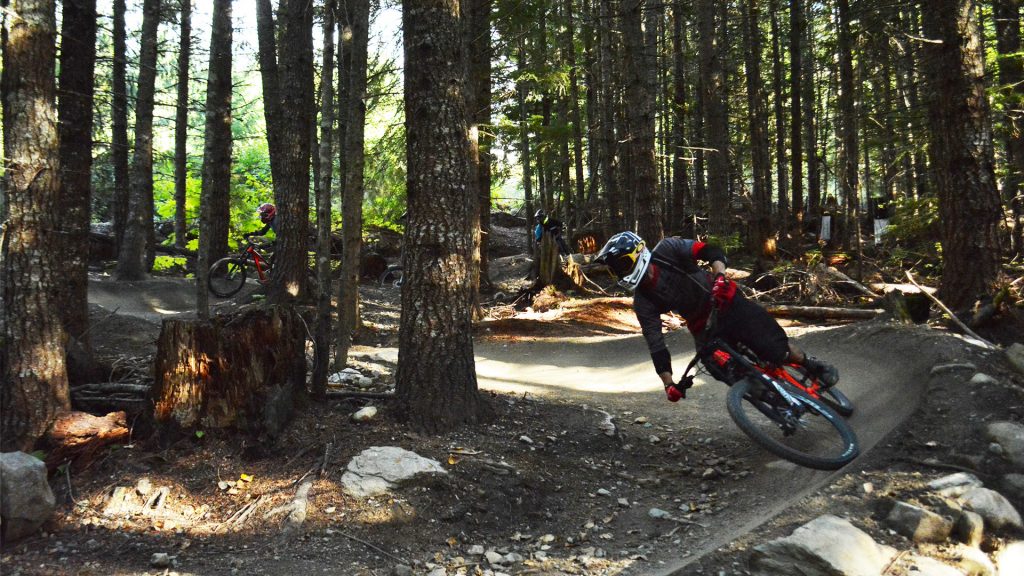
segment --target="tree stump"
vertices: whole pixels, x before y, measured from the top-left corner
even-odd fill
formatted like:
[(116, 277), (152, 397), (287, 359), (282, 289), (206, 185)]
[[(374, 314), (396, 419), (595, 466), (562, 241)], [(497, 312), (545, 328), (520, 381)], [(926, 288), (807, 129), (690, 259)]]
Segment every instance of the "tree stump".
[(44, 437), (44, 445), (49, 449), (45, 460), (47, 469), (51, 471), (66, 462), (70, 462), (74, 469), (83, 469), (93, 461), (100, 448), (112, 444), (126, 441), (130, 433), (126, 423), (126, 412), (110, 412), (104, 418), (81, 412), (68, 412), (59, 416)]
[(159, 425), (187, 428), (234, 428), (250, 432), (262, 438), (274, 438), (281, 432), (290, 419), (297, 396), (304, 390), (306, 370), (304, 348), (307, 331), (300, 315), (291, 307), (272, 306), (254, 308), (204, 321), (195, 319), (169, 319), (164, 321), (157, 345), (153, 394), (155, 407), (154, 418)]

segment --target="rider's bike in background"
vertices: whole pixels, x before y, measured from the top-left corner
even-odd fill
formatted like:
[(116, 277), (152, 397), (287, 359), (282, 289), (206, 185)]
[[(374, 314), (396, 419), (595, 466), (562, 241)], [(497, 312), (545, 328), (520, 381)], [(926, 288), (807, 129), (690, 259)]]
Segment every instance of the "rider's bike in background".
[(237, 254), (223, 258), (214, 263), (210, 268), (207, 281), (210, 292), (219, 297), (230, 297), (239, 292), (244, 285), (248, 274), (247, 269), (251, 267), (254, 272), (254, 276), (258, 283), (265, 285), (269, 282), (271, 265), (270, 261), (266, 255), (260, 251), (250, 238), (246, 237), (244, 247)]
[[(727, 408), (731, 418), (745, 434), (772, 453), (805, 467), (827, 470), (838, 469), (856, 458), (860, 449), (854, 432), (840, 414), (847, 416), (853, 413), (853, 406), (844, 394), (834, 387), (825, 387), (802, 366), (796, 364), (772, 365), (762, 361), (751, 351), (742, 345), (734, 347), (714, 336), (715, 311), (708, 325), (710, 337), (688, 365), (676, 387), (685, 395), (685, 390), (691, 387), (695, 376), (703, 371), (731, 386), (727, 396)], [(703, 366), (690, 375), (699, 362)]]

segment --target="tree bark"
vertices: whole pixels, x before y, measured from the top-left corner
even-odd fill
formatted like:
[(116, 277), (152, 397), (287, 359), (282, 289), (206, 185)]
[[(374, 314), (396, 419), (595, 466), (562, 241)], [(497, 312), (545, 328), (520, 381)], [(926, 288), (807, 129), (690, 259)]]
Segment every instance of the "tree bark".
[(264, 112), (273, 185), (277, 197), (279, 184), (283, 179), (280, 136), (281, 101), (280, 82), (277, 53), (276, 29), (271, 0), (256, 0), (257, 20), (258, 56), (261, 74)]
[(752, 158), (753, 188), (753, 228), (751, 236), (751, 252), (768, 257), (774, 257), (775, 253), (774, 239), (771, 233), (771, 165), (769, 149), (768, 125), (765, 97), (761, 74), (762, 56), (762, 38), (759, 24), (760, 20), (759, 0), (747, 0), (743, 21), (746, 47), (746, 67), (748, 112)]
[(3, 208), (6, 218), (0, 233), (0, 289), (2, 339), (0, 351), (0, 451), (30, 451), (60, 412), (70, 409), (65, 357), (66, 332), (62, 323), (59, 285), (63, 282), (64, 259), (59, 214), (63, 191), (60, 171), (55, 82), (55, 8), (53, 0), (15, 0), (10, 3), (6, 21), (7, 40), (3, 48), (2, 95), (6, 168), (3, 178)]
[(857, 118), (855, 112), (854, 75), (849, 0), (837, 0), (838, 8), (838, 52), (840, 91), (838, 99), (841, 147), (842, 169), (839, 181), (841, 190), (845, 200), (846, 208), (843, 244), (848, 247), (855, 234), (855, 226), (859, 226), (859, 183), (858, 165), (859, 159)]
[(781, 32), (779, 24), (779, 13), (778, 0), (770, 0), (772, 45), (773, 79), (775, 130), (776, 169), (779, 228), (784, 229), (790, 212), (786, 153), (785, 120), (784, 68), (780, 45), (781, 39)]
[(314, 364), (311, 379), (311, 390), (314, 397), (320, 400), (325, 399), (331, 346), (331, 239), (331, 198), (333, 145), (334, 101), (333, 79), (335, 58), (334, 51), (334, 36), (336, 3), (332, 0), (325, 3), (323, 29), (323, 56), (321, 72), (321, 108), (318, 187), (316, 209), (318, 235), (316, 260), (317, 282), (317, 312), (314, 339)]
[(197, 307), (200, 318), (208, 317), (207, 275), (210, 265), (226, 253), (227, 228), (226, 223), (230, 216), (229, 209), (232, 150), (232, 34), (232, 0), (214, 0), (207, 89), (203, 175), (201, 189), (201, 226), (197, 266)]
[(819, 152), (817, 132), (818, 127), (816, 90), (817, 84), (813, 29), (813, 3), (809, 1), (804, 4), (804, 16), (802, 42), (802, 54), (803, 76), (801, 83), (803, 94), (801, 101), (803, 108), (802, 119), (804, 123), (806, 167), (807, 173), (806, 203), (805, 208), (814, 218), (821, 215), (821, 180), (822, 156)]
[[(335, 363), (339, 369), (345, 366), (352, 340), (357, 333), (361, 324), (359, 306), (359, 256), (362, 244), (362, 203), (364, 192), (364, 175), (365, 155), (364, 146), (368, 50), (369, 4), (368, 0), (354, 0), (350, 5), (346, 26), (351, 32), (351, 42), (345, 44), (349, 47), (348, 89), (346, 118), (345, 167), (342, 222), (344, 242), (339, 300), (339, 325), (335, 347)], [(408, 205), (410, 217), (412, 213), (412, 206)]]
[(67, 462), (76, 470), (84, 469), (95, 460), (99, 450), (112, 444), (126, 442), (131, 434), (127, 424), (127, 416), (124, 411), (107, 413), (103, 418), (82, 412), (69, 412), (61, 414), (46, 433), (44, 444), (48, 448), (45, 461), (48, 470), (52, 471)]
[(683, 0), (674, 0), (672, 13), (673, 25), (673, 45), (672, 126), (671, 142), (672, 160), (672, 192), (668, 220), (668, 233), (677, 233), (682, 230), (687, 210), (692, 210), (686, 157), (690, 156), (686, 149), (685, 127), (687, 116), (686, 42), (683, 32)]
[(488, 225), (491, 201), (490, 195), (491, 179), (487, 135), (489, 131), (491, 98), (490, 90), (491, 70), (490, 12), (492, 3), (488, 0), (469, 0), (466, 4), (465, 29), (466, 45), (473, 47), (468, 52), (467, 71), (468, 85), (467, 100), (470, 146), (469, 151), (470, 173), (473, 202), (470, 217), (470, 222), (473, 238), (471, 264), (473, 304), (473, 320), (483, 319), (483, 310), (481, 306), (481, 286), (488, 286), (486, 249), (488, 234), (486, 229)]
[(275, 180), (275, 192), (278, 220), (277, 251), (268, 292), (268, 301), (278, 304), (302, 299), (307, 292), (308, 246), (308, 227), (311, 145), (309, 136), (312, 119), (313, 84), (312, 13), (309, 0), (283, 0), (279, 8), (279, 18), (281, 45), (288, 48), (280, 50), (278, 63), (281, 100), (279, 116), (271, 119), (277, 126), (280, 147), (277, 152), (281, 160), (281, 180)]
[(623, 226), (623, 212), (621, 206), (621, 191), (617, 185), (619, 166), (617, 159), (617, 141), (615, 135), (615, 105), (618, 96), (615, 88), (613, 63), (615, 59), (612, 30), (618, 29), (614, 24), (614, 15), (617, 11), (610, 9), (611, 2), (600, 1), (598, 16), (601, 21), (608, 22), (608, 26), (598, 27), (601, 31), (598, 60), (602, 89), (604, 97), (600, 107), (601, 122), (600, 137), (600, 149), (604, 160), (600, 163), (604, 166), (603, 183), (608, 219), (609, 232), (622, 230)]
[[(621, 18), (623, 34), (626, 78), (626, 97), (630, 104), (627, 108), (628, 138), (633, 175), (631, 191), (635, 194), (636, 206), (637, 233), (653, 246), (662, 239), (661, 203), (657, 194), (654, 101), (651, 80), (647, 72), (653, 63), (653, 56), (646, 56), (645, 39), (642, 28), (644, 0), (624, 0), (621, 6)], [(654, 9), (647, 5), (646, 10)]]
[(130, 200), (129, 187), (128, 105), (126, 72), (127, 66), (126, 45), (125, 0), (113, 0), (113, 44), (111, 120), (112, 128), (112, 136), (111, 153), (113, 168), (114, 191), (111, 210), (113, 218), (117, 249), (120, 250), (127, 224)]
[(472, 248), (467, 208), (471, 203), (465, 183), (468, 176), (466, 111), (463, 96), (465, 50), (459, 22), (459, 1), (430, 2), (423, 0), (403, 1), (403, 36), (405, 52), (405, 97), (408, 175), (407, 180), (409, 213), (403, 262), (405, 273), (399, 342), (401, 351), (396, 376), (396, 393), (400, 412), (415, 428), (436, 433), (481, 420), (483, 406), (477, 390), (471, 328), (469, 256)]
[(973, 0), (932, 0), (922, 5), (924, 30), (930, 40), (922, 49), (929, 80), (928, 107), (931, 140), (929, 150), (938, 197), (943, 259), (943, 270), (940, 286), (941, 299), (955, 310), (971, 305), (978, 295), (989, 293), (999, 273), (1000, 251), (998, 229), (1002, 214), (994, 177), (992, 139), (989, 127), (989, 106), (985, 91), (983, 57), (980, 48), (980, 32), (977, 25), (977, 3)]
[(61, 64), (59, 103), (60, 158), (64, 182), (64, 198), (61, 203), (61, 228), (65, 233), (65, 277), (63, 288), (62, 308), (65, 327), (70, 337), (77, 338), (85, 350), (89, 350), (88, 326), (87, 273), (91, 207), (91, 185), (94, 76), (96, 49), (96, 11), (95, 0), (66, 0), (63, 5)]
[(708, 232), (721, 238), (729, 233), (730, 212), (729, 207), (729, 150), (728, 123), (725, 101), (727, 97), (722, 62), (722, 51), (724, 23), (719, 21), (717, 1), (712, 0), (700, 0), (698, 5), (699, 13), (701, 80), (705, 131), (708, 151), (706, 155), (708, 167)]
[(119, 281), (143, 280), (151, 266), (150, 249), (155, 248), (153, 237), (153, 119), (157, 55), (157, 38), (161, 0), (144, 0), (138, 84), (136, 106), (135, 146), (131, 169), (129, 209), (124, 236), (119, 249), (119, 255), (115, 276)]
[(803, 218), (804, 207), (803, 192), (803, 147), (802, 132), (803, 128), (802, 111), (802, 80), (803, 72), (802, 59), (803, 55), (802, 42), (806, 26), (802, 0), (790, 0), (790, 94), (791, 102), (790, 147), (792, 180), (791, 193), (791, 207), (799, 231)]
[(218, 316), (210, 320), (169, 319), (164, 322), (157, 344), (153, 392), (155, 421), (170, 427), (237, 428), (264, 436), (275, 437), (283, 430), (290, 418), (296, 400), (305, 388), (305, 359), (303, 351), (306, 335), (305, 323), (292, 308), (272, 306), (268, 308), (255, 308), (230, 316)]
[(175, 211), (174, 226), (175, 246), (183, 250), (187, 243), (186, 202), (187, 182), (187, 166), (188, 160), (187, 151), (189, 72), (191, 45), (191, 0), (180, 0), (180, 37), (178, 59), (178, 79), (175, 130), (175, 156), (174, 161), (175, 171), (174, 175), (175, 185)]
[(529, 115), (526, 100), (528, 90), (526, 82), (523, 78), (526, 68), (526, 61), (525, 50), (520, 46), (517, 52), (517, 71), (520, 78), (517, 82), (517, 106), (519, 114), (519, 151), (522, 162), (524, 195), (527, 223), (527, 249), (531, 254), (536, 255), (536, 249), (533, 229), (537, 222), (534, 222), (535, 206), (541, 206), (534, 201), (532, 181), (532, 160), (529, 136)]

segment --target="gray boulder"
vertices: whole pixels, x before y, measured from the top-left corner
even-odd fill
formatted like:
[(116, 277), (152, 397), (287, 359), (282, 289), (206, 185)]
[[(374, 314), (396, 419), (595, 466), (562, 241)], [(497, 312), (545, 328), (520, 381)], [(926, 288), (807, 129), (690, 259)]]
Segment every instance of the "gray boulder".
[(953, 522), (949, 519), (926, 509), (903, 502), (897, 502), (886, 518), (886, 523), (898, 532), (916, 543), (929, 542), (938, 543), (948, 539), (953, 529)]
[(344, 491), (355, 497), (367, 497), (386, 493), (398, 485), (415, 477), (423, 475), (440, 475), (447, 474), (439, 462), (420, 456), (413, 452), (397, 447), (370, 447), (354, 457), (349, 463), (341, 479)]
[(999, 444), (1002, 449), (1003, 456), (1020, 472), (1024, 472), (1024, 426), (1013, 422), (1000, 421), (989, 424), (985, 430), (986, 438), (990, 441)]
[(1024, 527), (1020, 514), (1006, 498), (997, 492), (986, 488), (974, 488), (961, 496), (959, 500), (965, 507), (978, 513), (985, 521), (986, 525), (994, 529), (998, 529), (1008, 526), (1018, 528)]
[(984, 520), (980, 515), (972, 511), (964, 510), (957, 519), (954, 526), (954, 532), (958, 539), (968, 546), (975, 547), (979, 547), (984, 537)]
[(983, 483), (973, 474), (963, 472), (959, 472), (954, 474), (948, 475), (929, 482), (927, 488), (944, 496), (959, 496), (970, 489), (983, 486)]
[(1005, 350), (1005, 354), (1008, 360), (1015, 368), (1019, 373), (1024, 374), (1024, 344), (1016, 343)]
[(882, 572), (897, 554), (896, 550), (877, 543), (868, 535), (846, 520), (830, 515), (824, 515), (798, 528), (789, 536), (756, 547), (750, 559), (751, 574), (758, 576), (786, 576), (797, 574), (808, 576), (876, 576)]
[(29, 535), (38, 530), (51, 515), (55, 508), (55, 498), (47, 480), (45, 464), (36, 458), (23, 452), (0, 453), (0, 518), (4, 539), (9, 543)]
[(907, 573), (916, 576), (964, 576), (964, 572), (954, 567), (932, 558), (928, 557), (914, 555), (910, 557), (907, 563), (909, 569)]

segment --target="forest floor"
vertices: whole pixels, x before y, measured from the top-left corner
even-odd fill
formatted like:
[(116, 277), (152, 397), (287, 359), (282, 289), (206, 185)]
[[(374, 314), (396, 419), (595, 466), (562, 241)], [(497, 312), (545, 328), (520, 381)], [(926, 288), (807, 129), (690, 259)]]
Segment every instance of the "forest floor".
[[(678, 405), (666, 402), (627, 298), (580, 296), (560, 298), (543, 310), (490, 302), (488, 319), (474, 326), (479, 389), (495, 416), (491, 422), (434, 437), (416, 434), (397, 422), (382, 399), (351, 398), (304, 405), (270, 452), (253, 458), (247, 439), (229, 431), (207, 430), (162, 447), (142, 436), (109, 451), (85, 470), (63, 470), (52, 478), (59, 512), (43, 533), (2, 549), (0, 573), (7, 575), (64, 574), (335, 574), (339, 575), (444, 574), (744, 574), (751, 547), (825, 513), (846, 517), (880, 541), (904, 548), (909, 544), (880, 526), (875, 517), (880, 499), (896, 494), (910, 479), (945, 475), (951, 469), (974, 468), (988, 484), (998, 469), (981, 466), (987, 448), (979, 429), (992, 420), (1024, 420), (1024, 378), (1008, 369), (1000, 354), (983, 350), (937, 326), (903, 326), (879, 320), (829, 327), (788, 322), (785, 329), (808, 350), (838, 365), (842, 388), (858, 407), (850, 420), (863, 446), (863, 455), (838, 473), (807, 470), (782, 461), (753, 445), (730, 421), (724, 407), (725, 386), (705, 378)], [(98, 276), (89, 288), (96, 325), (92, 335), (98, 354), (145, 366), (155, 349), (159, 317), (187, 312), (194, 283), (168, 277), (121, 288)], [(385, 497), (355, 499), (341, 491), (340, 477), (350, 459), (370, 446), (399, 446), (443, 463), (445, 476), (400, 488)], [(361, 288), (366, 326), (348, 364), (373, 381), (362, 391), (389, 392), (397, 359), (398, 289), (367, 282)], [(525, 286), (530, 262), (524, 255), (492, 259), (492, 276), (507, 295)], [(929, 375), (935, 364), (970, 362), (994, 378), (992, 383), (968, 386), (972, 372), (938, 379)], [(678, 370), (694, 351), (687, 331), (667, 318), (669, 346)], [(116, 493), (131, 499), (167, 488), (158, 505), (126, 511), (112, 506)], [(299, 484), (315, 476), (304, 517), (285, 519)], [(371, 403), (383, 410), (371, 422), (353, 423), (352, 412)], [(607, 414), (614, 417), (620, 436), (608, 438), (599, 426)], [(651, 517), (654, 507), (671, 513), (671, 519)], [(154, 554), (166, 554), (171, 564), (153, 563)]]

